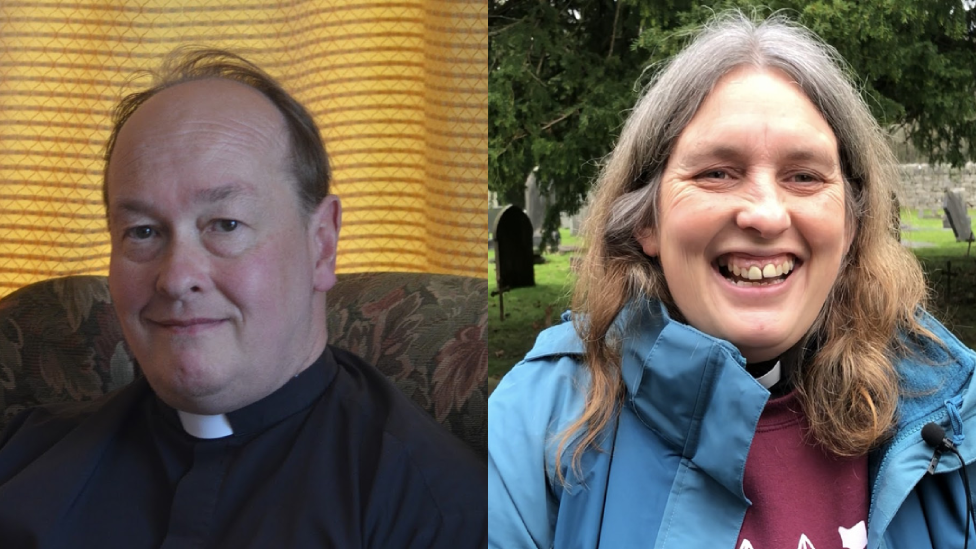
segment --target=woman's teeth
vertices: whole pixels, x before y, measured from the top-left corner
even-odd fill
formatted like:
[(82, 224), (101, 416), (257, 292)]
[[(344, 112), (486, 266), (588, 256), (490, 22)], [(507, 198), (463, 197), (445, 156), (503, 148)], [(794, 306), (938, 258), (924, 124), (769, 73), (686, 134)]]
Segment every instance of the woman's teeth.
[(794, 260), (787, 260), (779, 264), (767, 263), (761, 269), (758, 265), (745, 266), (741, 267), (735, 264), (729, 265), (729, 270), (735, 275), (748, 280), (761, 280), (764, 278), (774, 278), (791, 272), (794, 265)]
[(741, 286), (748, 286), (765, 285), (782, 283), (785, 279), (784, 275), (791, 273), (795, 266), (795, 259), (786, 259), (779, 262), (772, 262), (764, 264), (747, 263), (731, 260), (726, 256), (721, 256), (718, 261), (720, 269), (732, 283)]

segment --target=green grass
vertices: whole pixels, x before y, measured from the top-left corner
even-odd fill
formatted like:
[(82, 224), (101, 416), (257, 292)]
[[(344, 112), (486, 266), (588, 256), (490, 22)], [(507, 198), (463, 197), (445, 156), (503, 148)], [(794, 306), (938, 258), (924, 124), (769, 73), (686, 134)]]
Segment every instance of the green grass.
[[(573, 280), (570, 263), (573, 252), (558, 252), (545, 254), (546, 263), (535, 266), (534, 272), (536, 287), (512, 289), (503, 295), (505, 319), (500, 318), (499, 297), (493, 296), (487, 329), (489, 355), (488, 374), (490, 387), (530, 350), (538, 333), (545, 328), (559, 321), (561, 313), (568, 309)], [(561, 232), (561, 247), (572, 247), (579, 244), (578, 238), (570, 236), (568, 229)], [(489, 278), (491, 291), (496, 290), (493, 264)]]
[[(956, 242), (954, 234), (951, 229), (943, 228), (941, 217), (933, 217), (919, 218), (916, 211), (902, 209), (902, 226), (909, 225), (911, 229), (903, 229), (901, 235), (903, 242), (923, 245), (912, 249), (920, 259), (934, 257), (953, 257), (958, 256), (965, 257), (968, 245), (966, 242)], [(969, 210), (968, 213), (971, 218), (976, 218), (976, 210)], [(927, 243), (931, 246), (923, 246)]]
[[(912, 245), (912, 249), (922, 266), (930, 289), (930, 309), (934, 316), (944, 323), (963, 343), (972, 348), (976, 348), (976, 246), (967, 254), (968, 242), (956, 242), (953, 230), (943, 227), (941, 216), (929, 216), (920, 219), (915, 211), (902, 209), (902, 241)], [(970, 209), (967, 214), (976, 220), (976, 210)]]
[[(535, 287), (514, 289), (504, 295), (505, 320), (499, 319), (499, 301), (497, 296), (493, 298), (487, 329), (489, 356), (489, 388), (492, 389), (499, 379), (530, 350), (539, 332), (550, 325), (559, 322), (559, 315), (567, 309), (574, 278), (570, 266), (571, 251), (545, 254), (547, 263), (535, 266)], [(928, 217), (919, 219), (915, 211), (902, 210), (902, 224), (902, 241), (909, 243), (919, 259), (931, 287), (931, 306), (933, 314), (942, 321), (968, 346), (976, 349), (976, 245), (967, 258), (967, 242), (957, 243), (951, 229), (943, 229), (941, 219)], [(562, 247), (579, 246), (578, 239), (570, 236), (567, 230), (561, 230)], [(490, 276), (491, 289), (495, 290), (493, 264)], [(970, 210), (969, 215), (976, 220), (976, 210)]]

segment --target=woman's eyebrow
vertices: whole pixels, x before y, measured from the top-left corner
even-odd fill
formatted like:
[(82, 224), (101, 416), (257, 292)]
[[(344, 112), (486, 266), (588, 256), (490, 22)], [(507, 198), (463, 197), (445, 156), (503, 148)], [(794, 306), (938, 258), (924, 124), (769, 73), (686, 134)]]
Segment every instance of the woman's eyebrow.
[(681, 165), (695, 165), (709, 162), (717, 160), (732, 161), (741, 160), (747, 155), (737, 147), (724, 144), (714, 145), (706, 143), (702, 146), (699, 146), (681, 156)]
[[(712, 145), (705, 143), (682, 155), (681, 156), (681, 165), (692, 166), (715, 161), (744, 161), (748, 155), (741, 147), (724, 144)], [(788, 149), (784, 152), (776, 156), (779, 161), (796, 162), (800, 163), (813, 162), (826, 166), (837, 166), (840, 160), (828, 150), (815, 146), (803, 146)]]

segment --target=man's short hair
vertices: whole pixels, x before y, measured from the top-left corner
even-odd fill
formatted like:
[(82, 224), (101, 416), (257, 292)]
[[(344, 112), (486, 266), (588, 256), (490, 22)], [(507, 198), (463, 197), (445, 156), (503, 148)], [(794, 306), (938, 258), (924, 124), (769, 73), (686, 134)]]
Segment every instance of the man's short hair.
[(102, 191), (107, 216), (109, 206), (107, 185), (108, 167), (121, 128), (142, 104), (161, 91), (182, 83), (212, 78), (216, 78), (238, 82), (259, 91), (272, 102), (285, 119), (291, 158), (291, 169), (295, 178), (301, 210), (307, 217), (329, 193), (331, 174), (327, 154), (318, 128), (311, 114), (272, 77), (255, 65), (237, 54), (214, 48), (182, 47), (168, 54), (159, 70), (151, 71), (153, 79), (151, 88), (125, 96), (115, 108), (112, 115), (113, 125), (106, 147)]

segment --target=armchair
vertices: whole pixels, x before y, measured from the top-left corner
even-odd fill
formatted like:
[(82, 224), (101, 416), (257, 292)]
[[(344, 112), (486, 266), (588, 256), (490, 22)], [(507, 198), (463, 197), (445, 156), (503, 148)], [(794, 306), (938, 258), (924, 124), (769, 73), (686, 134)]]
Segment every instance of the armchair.
[[(381, 371), (418, 404), (484, 458), (487, 454), (487, 348), (483, 338), (488, 314), (487, 281), (469, 277), (415, 273), (368, 273), (340, 275), (337, 285), (327, 294), (329, 342), (358, 354)], [(77, 275), (41, 281), (21, 288), (0, 300), (0, 429), (20, 411), (36, 405), (69, 400), (92, 400), (131, 381), (140, 374), (125, 343), (111, 302), (106, 277)]]

